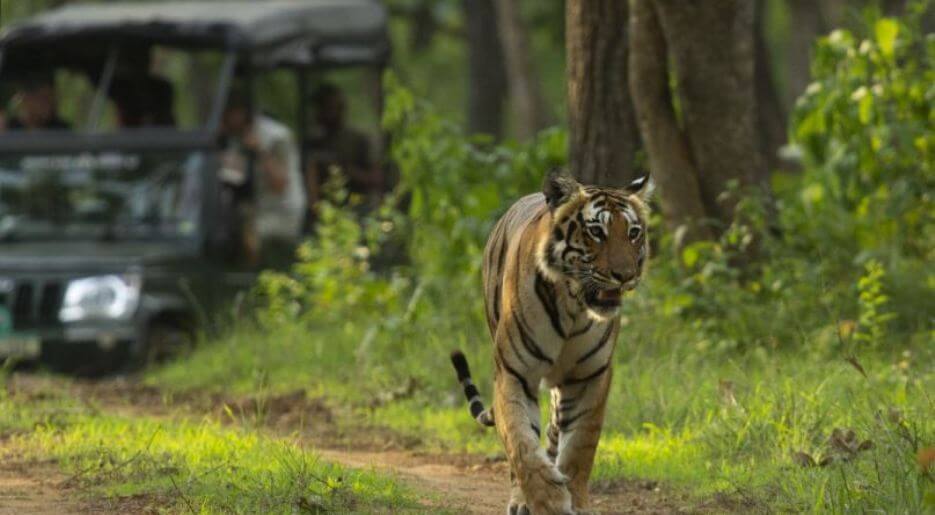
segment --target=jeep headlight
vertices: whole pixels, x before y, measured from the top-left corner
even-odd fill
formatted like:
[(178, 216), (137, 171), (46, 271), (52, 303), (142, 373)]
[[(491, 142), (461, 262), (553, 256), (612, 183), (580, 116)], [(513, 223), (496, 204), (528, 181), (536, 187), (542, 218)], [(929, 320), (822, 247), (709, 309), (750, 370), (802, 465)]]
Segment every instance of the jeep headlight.
[(139, 275), (128, 274), (126, 275), (112, 275), (89, 277), (73, 280), (69, 282), (66, 288), (61, 308), (59, 312), (59, 319), (63, 322), (71, 322), (95, 319), (127, 319), (133, 315), (139, 303), (141, 280)]

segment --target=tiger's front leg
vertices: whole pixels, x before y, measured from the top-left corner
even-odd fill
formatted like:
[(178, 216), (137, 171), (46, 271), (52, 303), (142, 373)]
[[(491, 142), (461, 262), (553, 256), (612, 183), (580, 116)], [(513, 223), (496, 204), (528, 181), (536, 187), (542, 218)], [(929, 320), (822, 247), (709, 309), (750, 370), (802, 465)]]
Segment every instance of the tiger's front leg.
[(540, 443), (539, 407), (536, 395), (540, 378), (520, 362), (517, 356), (512, 354), (506, 330), (500, 330), (497, 337), (505, 339), (496, 346), (496, 373), (494, 387), (494, 407), (496, 428), (504, 447), (518, 491), (514, 488), (508, 510), (509, 514), (530, 513), (534, 515), (573, 514), (571, 496), (566, 485), (567, 479), (547, 457)]
[(550, 425), (548, 430), (551, 443), (550, 454), (556, 454), (555, 461), (559, 471), (569, 479), (569, 486), (574, 510), (586, 510), (589, 505), (589, 496), (588, 483), (602, 429), (607, 396), (611, 380), (611, 370), (608, 364), (598, 376), (584, 380), (577, 377), (571, 377), (564, 383), (553, 390), (552, 412)]

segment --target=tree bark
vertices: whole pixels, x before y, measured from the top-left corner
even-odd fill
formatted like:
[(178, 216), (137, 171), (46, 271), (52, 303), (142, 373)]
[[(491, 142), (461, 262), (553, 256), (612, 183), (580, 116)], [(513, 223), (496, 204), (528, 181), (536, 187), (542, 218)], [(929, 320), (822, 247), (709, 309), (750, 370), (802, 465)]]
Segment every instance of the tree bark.
[(462, 0), (466, 23), (469, 68), (467, 114), (469, 132), (487, 134), (498, 140), (503, 136), (503, 113), (506, 96), (507, 81), (501, 44), (497, 30), (497, 19), (493, 0)]
[(669, 50), (677, 82), (685, 129), (698, 174), (698, 179), (707, 212), (725, 227), (733, 221), (738, 196), (723, 194), (735, 187), (751, 186), (763, 165), (756, 136), (756, 101), (754, 83), (753, 3), (748, 0), (712, 0), (686, 3), (682, 0), (656, 0), (657, 13)]
[[(810, 65), (812, 48), (817, 37), (828, 29), (823, 15), (822, 4), (816, 0), (788, 0), (790, 12), (790, 29), (785, 50), (787, 61), (787, 80), (784, 97), (784, 105), (786, 110), (790, 110), (794, 107), (796, 99), (803, 94), (810, 81)], [(825, 9), (829, 11), (830, 16), (839, 17), (841, 6), (834, 2), (826, 2)]]
[(786, 125), (787, 117), (780, 100), (774, 78), (771, 58), (765, 35), (765, 17), (764, 0), (756, 0), (755, 45), (755, 81), (757, 108), (757, 119), (760, 150), (765, 160), (766, 166), (759, 169), (762, 173), (755, 178), (758, 183), (767, 184), (769, 179), (769, 172), (780, 167), (779, 150), (786, 142)]
[(632, 47), (629, 58), (630, 84), (635, 111), (648, 155), (651, 172), (659, 188), (661, 205), (665, 220), (676, 237), (676, 248), (693, 241), (713, 239), (714, 234), (705, 222), (707, 215), (687, 139), (679, 127), (670, 91), (665, 40), (657, 18), (652, 0), (632, 0), (630, 8), (630, 40)]
[(569, 163), (574, 174), (583, 183), (622, 187), (643, 174), (634, 167), (634, 159), (640, 141), (628, 87), (628, 29), (628, 10), (626, 2), (617, 0), (566, 0), (566, 63), (569, 133)]
[[(663, 210), (688, 241), (716, 236), (734, 221), (739, 194), (755, 183), (754, 178), (764, 173), (757, 135), (757, 107), (754, 83), (754, 5), (747, 0), (708, 0), (704, 2), (686, 2), (682, 0), (632, 0), (630, 22), (632, 49), (630, 60), (630, 83), (643, 139), (648, 150), (653, 171), (659, 182)], [(675, 83), (681, 118), (681, 128), (675, 110), (671, 83)]]
[(511, 103), (516, 116), (516, 131), (518, 139), (527, 139), (533, 136), (539, 131), (549, 126), (551, 119), (539, 86), (538, 77), (530, 54), (527, 30), (520, 16), (518, 0), (496, 0), (497, 24), (505, 58)]

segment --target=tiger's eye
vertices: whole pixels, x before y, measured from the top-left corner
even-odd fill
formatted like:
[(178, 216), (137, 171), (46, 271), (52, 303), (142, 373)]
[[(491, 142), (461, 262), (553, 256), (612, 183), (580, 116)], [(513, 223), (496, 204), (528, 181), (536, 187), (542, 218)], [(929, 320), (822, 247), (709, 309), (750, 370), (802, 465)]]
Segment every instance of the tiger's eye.
[(600, 240), (603, 236), (603, 232), (600, 228), (596, 226), (593, 226), (589, 228), (589, 230), (590, 234), (594, 237)]
[(631, 226), (628, 231), (628, 236), (631, 241), (635, 241), (639, 239), (642, 233), (642, 229), (638, 226)]

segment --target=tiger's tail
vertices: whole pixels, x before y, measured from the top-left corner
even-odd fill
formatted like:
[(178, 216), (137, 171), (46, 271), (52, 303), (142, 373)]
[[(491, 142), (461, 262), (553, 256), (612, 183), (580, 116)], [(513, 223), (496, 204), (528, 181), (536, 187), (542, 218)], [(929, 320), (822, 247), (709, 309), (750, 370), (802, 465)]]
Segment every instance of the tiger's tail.
[(466, 398), (467, 398), (471, 415), (479, 424), (490, 427), (495, 425), (493, 409), (485, 409), (478, 390), (472, 381), (467, 359), (461, 351), (456, 350), (451, 353), (451, 361), (456, 371), (458, 380), (462, 386)]

